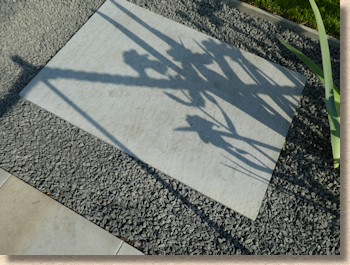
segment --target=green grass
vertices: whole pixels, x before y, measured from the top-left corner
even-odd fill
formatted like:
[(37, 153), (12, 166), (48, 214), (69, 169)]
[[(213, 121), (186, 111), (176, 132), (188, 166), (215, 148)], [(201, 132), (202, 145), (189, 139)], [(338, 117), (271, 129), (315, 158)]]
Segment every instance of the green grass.
[[(315, 17), (312, 9), (308, 0), (240, 0), (253, 5), (296, 22), (312, 28), (317, 30), (317, 26)], [(316, 3), (320, 11), (325, 27), (327, 34), (339, 39), (340, 37), (340, 0), (316, 0)]]

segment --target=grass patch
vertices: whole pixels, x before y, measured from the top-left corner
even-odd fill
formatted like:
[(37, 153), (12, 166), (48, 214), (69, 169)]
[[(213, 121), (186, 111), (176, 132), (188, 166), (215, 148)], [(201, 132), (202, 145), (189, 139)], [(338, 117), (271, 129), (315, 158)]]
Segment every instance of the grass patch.
[[(312, 9), (308, 0), (240, 0), (247, 3), (248, 3), (265, 10), (296, 22), (303, 25), (310, 27), (317, 30), (317, 26), (315, 17)], [(325, 27), (327, 34), (339, 39), (340, 37), (340, 0), (316, 0), (316, 3), (319, 8)]]

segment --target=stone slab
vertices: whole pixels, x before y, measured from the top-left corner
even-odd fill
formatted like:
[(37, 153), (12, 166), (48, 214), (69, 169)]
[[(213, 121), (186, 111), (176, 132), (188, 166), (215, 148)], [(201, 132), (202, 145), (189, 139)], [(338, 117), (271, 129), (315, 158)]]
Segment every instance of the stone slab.
[(143, 253), (130, 245), (124, 242), (123, 243), (117, 253), (117, 255), (144, 255), (144, 253)]
[(11, 175), (11, 174), (0, 168), (0, 189), (3, 185)]
[(115, 255), (119, 250), (123, 242), (106, 231), (92, 223), (15, 177), (11, 176), (6, 182), (0, 190), (0, 255)]
[(108, 0), (99, 9), (25, 88), (19, 95), (133, 156), (143, 161), (211, 198), (252, 219), (256, 218), (267, 187), (284, 141), (306, 80), (304, 76), (222, 42), (123, 0)]

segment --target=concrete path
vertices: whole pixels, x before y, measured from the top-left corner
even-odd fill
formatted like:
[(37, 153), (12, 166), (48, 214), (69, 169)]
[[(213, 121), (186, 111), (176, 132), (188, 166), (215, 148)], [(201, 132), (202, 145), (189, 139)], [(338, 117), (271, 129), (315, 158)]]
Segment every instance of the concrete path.
[(0, 168), (0, 255), (144, 255), (139, 251), (131, 246), (62, 205)]

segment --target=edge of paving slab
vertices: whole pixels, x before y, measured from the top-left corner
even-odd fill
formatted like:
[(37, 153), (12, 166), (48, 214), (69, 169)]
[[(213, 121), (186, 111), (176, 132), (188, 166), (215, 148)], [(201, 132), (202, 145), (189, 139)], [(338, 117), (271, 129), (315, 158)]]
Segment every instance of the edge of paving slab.
[[(51, 201), (57, 205), (62, 209), (71, 215), (75, 219), (82, 219), (83, 218), (89, 223), (100, 230), (102, 232), (110, 237), (106, 241), (111, 241), (110, 238), (115, 238), (114, 242), (115, 241), (120, 242), (115, 251), (115, 255), (145, 255), (143, 253), (132, 246), (128, 244), (119, 238), (109, 233), (95, 224), (87, 220), (83, 217), (77, 213), (73, 211), (51, 198), (47, 196), (28, 184), (16, 177), (12, 174), (0, 168), (0, 189), (6, 186), (5, 183), (12, 182), (12, 186), (15, 183), (23, 183), (24, 185), (28, 185), (29, 190), (30, 194), (37, 193), (36, 197), (41, 197), (48, 202)], [(20, 242), (25, 245), (26, 245), (25, 241), (22, 242), (23, 238), (14, 238), (13, 240)], [(29, 252), (24, 255), (33, 255)], [(32, 227), (33, 232), (37, 227)], [(39, 240), (41, 236), (37, 236), (37, 240)], [(17, 253), (14, 255), (22, 255), (21, 253)], [(15, 215), (15, 210), (11, 212)], [(39, 199), (36, 203), (37, 203), (41, 200)], [(29, 235), (32, 232), (30, 231)], [(71, 253), (68, 255), (72, 255)], [(23, 248), (26, 249), (26, 247)], [(6, 225), (6, 220), (5, 223)], [(49, 254), (51, 253), (46, 253)], [(8, 254), (3, 254), (6, 255)]]
[(144, 255), (144, 253), (143, 253), (127, 243), (123, 241), (121, 245), (116, 253), (116, 255), (124, 255), (128, 256), (133, 255), (131, 256), (140, 255)]
[(10, 173), (0, 168), (0, 188), (2, 187), (9, 178), (11, 175)]
[[(228, 5), (237, 9), (242, 12), (247, 13), (256, 17), (264, 19), (270, 21), (270, 22), (289, 29), (292, 31), (318, 41), (319, 39), (318, 31), (308, 27), (302, 25), (282, 17), (256, 7), (238, 0), (219, 0)], [(336, 48), (340, 48), (340, 40), (337, 39), (328, 35), (327, 36), (329, 45)]]

